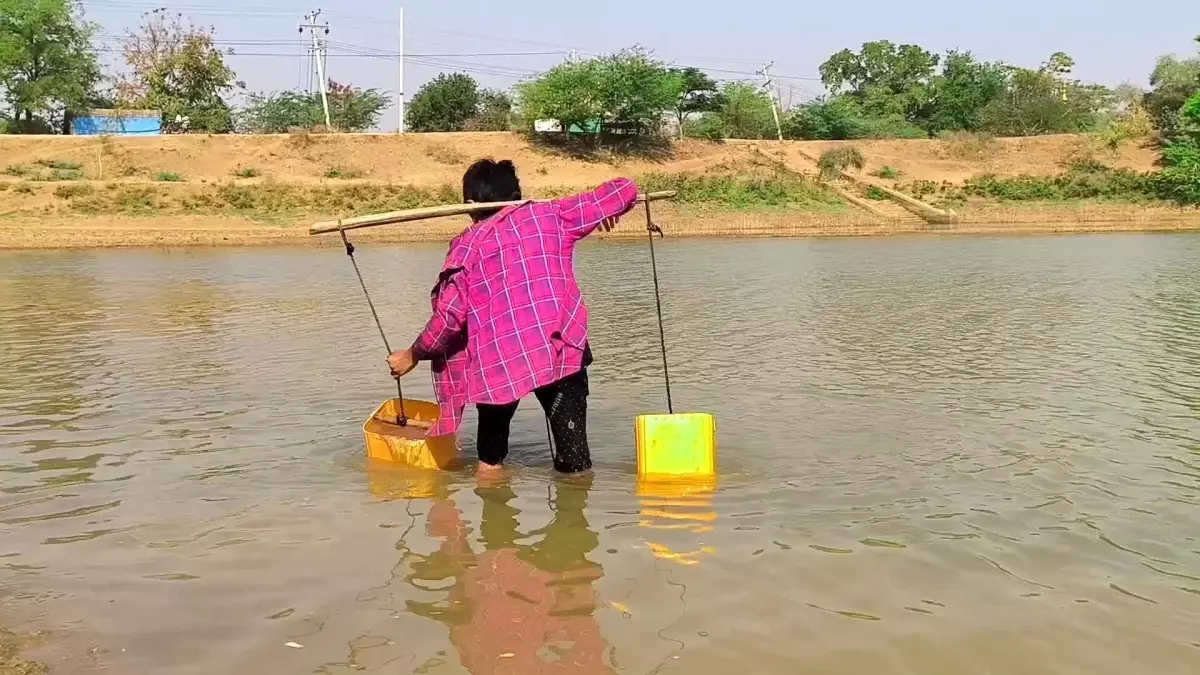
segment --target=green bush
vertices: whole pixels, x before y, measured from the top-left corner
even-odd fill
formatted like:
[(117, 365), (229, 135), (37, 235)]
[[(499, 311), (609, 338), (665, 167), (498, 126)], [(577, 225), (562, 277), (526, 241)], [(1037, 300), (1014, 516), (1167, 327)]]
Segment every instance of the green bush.
[(6, 166), (4, 173), (5, 175), (17, 177), (23, 177), (28, 175), (33, 172), (32, 168), (25, 165), (16, 164)]
[(883, 201), (889, 198), (886, 193), (878, 187), (872, 185), (867, 188), (866, 193), (868, 199)]
[(1167, 167), (1179, 167), (1200, 166), (1200, 147), (1189, 143), (1176, 143), (1167, 146), (1163, 149), (1162, 156), (1162, 164)]
[(1160, 175), (1154, 177), (1154, 188), (1156, 193), (1160, 198), (1172, 201), (1182, 205), (1200, 206), (1200, 164), (1191, 164), (1165, 168)]
[(705, 139), (714, 142), (720, 142), (725, 140), (726, 136), (724, 125), (720, 117), (714, 114), (706, 114), (699, 119), (694, 121), (689, 120), (684, 126), (684, 136)]
[(240, 168), (233, 172), (233, 176), (240, 178), (253, 178), (260, 175), (258, 170), (252, 167), (243, 167), (245, 168)]
[(174, 172), (160, 171), (154, 175), (154, 180), (160, 182), (181, 182), (185, 179), (179, 174)]
[(871, 174), (874, 176), (884, 179), (898, 179), (903, 176), (903, 172), (900, 171), (889, 166), (884, 166)]
[(1156, 198), (1160, 192), (1157, 176), (1124, 169), (1113, 169), (1090, 163), (1075, 165), (1067, 173), (1057, 176), (1038, 176), (1024, 175), (1012, 177), (999, 177), (989, 174), (975, 177), (966, 181), (962, 188), (965, 195), (1009, 201), (1105, 199), (1127, 201), (1140, 201)]
[(831, 99), (822, 99), (800, 106), (792, 111), (784, 122), (784, 133), (786, 138), (808, 140), (840, 140), (900, 138), (928, 138), (928, 132), (897, 114), (878, 114), (866, 111), (853, 97), (839, 96)]
[(861, 151), (851, 145), (827, 150), (821, 154), (818, 163), (821, 179), (835, 178), (850, 167), (861, 171), (865, 165), (865, 159)]

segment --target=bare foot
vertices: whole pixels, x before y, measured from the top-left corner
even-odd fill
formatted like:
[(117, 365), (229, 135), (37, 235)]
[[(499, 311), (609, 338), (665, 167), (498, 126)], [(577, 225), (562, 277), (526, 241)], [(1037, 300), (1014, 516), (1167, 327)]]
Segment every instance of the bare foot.
[(502, 474), (504, 469), (502, 464), (493, 465), (482, 462), (479, 462), (477, 468), (477, 475), (494, 477)]
[(503, 465), (492, 465), (479, 461), (476, 475), (478, 484), (482, 486), (490, 486), (503, 480)]

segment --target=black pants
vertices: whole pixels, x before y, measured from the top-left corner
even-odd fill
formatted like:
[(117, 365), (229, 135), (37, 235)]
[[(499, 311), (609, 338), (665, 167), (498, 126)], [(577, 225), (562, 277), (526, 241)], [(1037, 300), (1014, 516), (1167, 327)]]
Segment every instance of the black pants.
[[(588, 391), (587, 368), (534, 391), (547, 417), (553, 439), (552, 451), (555, 469), (565, 473), (575, 473), (592, 468), (586, 432), (586, 412)], [(477, 448), (479, 461), (491, 465), (502, 464), (508, 453), (511, 420), (519, 405), (518, 401), (504, 405), (478, 404), (479, 420)]]

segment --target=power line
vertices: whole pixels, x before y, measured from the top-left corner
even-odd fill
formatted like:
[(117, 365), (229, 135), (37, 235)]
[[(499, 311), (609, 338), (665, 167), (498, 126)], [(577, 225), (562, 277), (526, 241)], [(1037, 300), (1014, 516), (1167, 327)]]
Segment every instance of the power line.
[[(413, 26), (429, 33), (511, 44), (541, 47), (547, 51), (487, 51), (464, 53), (446, 53), (406, 54), (405, 59), (424, 66), (450, 68), (483, 74), (511, 77), (525, 77), (540, 72), (494, 64), (455, 61), (455, 59), (561, 56), (571, 52), (594, 57), (599, 53), (559, 43), (519, 39), (466, 31), (451, 30), (420, 24)], [(220, 8), (205, 4), (185, 3), (166, 8), (174, 12), (204, 15), (208, 14), (262, 18), (289, 17), (293, 15), (276, 9), (246, 7)], [(754, 70), (702, 66), (690, 62), (739, 65), (760, 63), (752, 60), (716, 57), (684, 56), (671, 64), (676, 67), (694, 67), (707, 73), (743, 76), (739, 79), (752, 80), (760, 75)], [(392, 50), (328, 40), (329, 56), (340, 58), (362, 58), (392, 60), (400, 60), (400, 54)], [(162, 7), (145, 1), (129, 0), (80, 0), (85, 7), (150, 10)], [(297, 47), (297, 41), (279, 40), (217, 40), (213, 44), (223, 47)], [(388, 26), (400, 26), (397, 20), (332, 11), (323, 13), (346, 20)], [(294, 58), (297, 54), (263, 50), (234, 52), (235, 56), (266, 58)], [(799, 82), (821, 82), (821, 78), (814, 76), (773, 74), (775, 80)], [(445, 47), (450, 45), (417, 38), (412, 41)], [(105, 39), (125, 39), (106, 34)]]

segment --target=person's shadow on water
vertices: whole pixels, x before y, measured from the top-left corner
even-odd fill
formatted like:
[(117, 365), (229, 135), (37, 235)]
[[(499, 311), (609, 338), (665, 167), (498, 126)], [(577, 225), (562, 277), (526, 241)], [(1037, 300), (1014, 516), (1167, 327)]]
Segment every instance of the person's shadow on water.
[[(468, 528), (452, 498), (433, 501), (427, 520), (427, 533), (442, 540), (438, 550), (427, 556), (414, 554), (405, 581), (425, 591), (427, 583), (454, 579), (445, 599), (432, 602), (406, 601), (409, 612), (446, 624), (463, 666), (476, 675), (507, 673), (526, 675), (546, 673), (611, 674), (609, 650), (594, 616), (597, 601), (592, 584), (602, 576), (602, 566), (585, 557), (599, 545), (599, 535), (590, 529), (584, 514), (591, 478), (560, 478), (555, 485), (552, 522), (524, 535), (518, 531), (518, 510), (510, 503), (516, 495), (506, 481), (475, 488), (483, 502), (480, 532), (484, 551), (472, 551)], [(520, 544), (517, 540), (540, 537), (534, 544)]]

